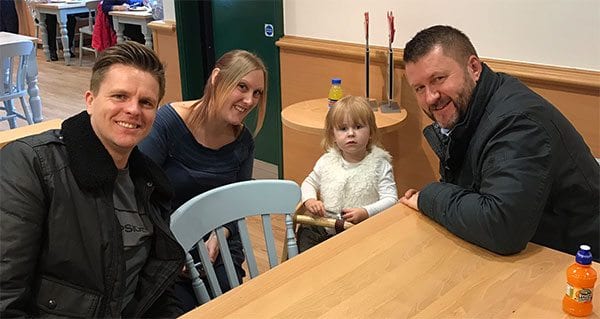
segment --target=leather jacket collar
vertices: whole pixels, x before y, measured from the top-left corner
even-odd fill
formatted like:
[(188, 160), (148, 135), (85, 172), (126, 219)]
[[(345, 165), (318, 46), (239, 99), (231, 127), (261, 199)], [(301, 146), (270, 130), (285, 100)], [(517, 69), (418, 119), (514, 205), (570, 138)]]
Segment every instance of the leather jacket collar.
[[(104, 189), (112, 189), (118, 172), (112, 158), (92, 129), (89, 114), (85, 111), (63, 121), (61, 131), (62, 138), (67, 150), (69, 158), (71, 169), (79, 187), (91, 192), (95, 192)], [(153, 184), (155, 188), (153, 195), (169, 200), (172, 196), (172, 189), (167, 177), (157, 165), (135, 147), (130, 156), (128, 164), (132, 179), (141, 178)]]

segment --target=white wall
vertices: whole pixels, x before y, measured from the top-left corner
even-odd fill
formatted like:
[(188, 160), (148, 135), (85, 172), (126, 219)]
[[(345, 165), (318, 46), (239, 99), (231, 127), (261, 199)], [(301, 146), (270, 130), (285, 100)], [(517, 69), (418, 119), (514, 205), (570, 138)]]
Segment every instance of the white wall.
[(163, 6), (164, 20), (170, 20), (175, 21), (176, 19), (174, 4), (174, 0), (163, 0)]
[(396, 34), (392, 47), (401, 48), (420, 30), (435, 24), (448, 24), (460, 29), (469, 36), (481, 57), (577, 68), (600, 71), (600, 0), (284, 0), (284, 31), (286, 35), (291, 35), (355, 43), (364, 43), (364, 34), (363, 13), (369, 10), (370, 20), (370, 45), (387, 46), (388, 32), (386, 13), (390, 9), (395, 17)]

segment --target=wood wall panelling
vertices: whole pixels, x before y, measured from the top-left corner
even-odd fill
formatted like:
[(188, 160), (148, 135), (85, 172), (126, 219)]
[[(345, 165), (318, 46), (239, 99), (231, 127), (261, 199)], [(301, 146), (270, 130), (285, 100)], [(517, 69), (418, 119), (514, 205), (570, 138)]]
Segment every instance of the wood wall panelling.
[[(19, 21), (19, 34), (35, 37), (36, 33), (34, 19), (32, 15), (31, 11), (25, 1), (15, 1), (16, 9)], [(41, 34), (40, 37), (41, 40)], [(4, 1), (6, 0), (1, 0)]]
[[(365, 78), (364, 73), (364, 46), (356, 44), (291, 36), (285, 36), (276, 43), (280, 47), (282, 108), (304, 100), (326, 97), (332, 77), (341, 77), (344, 95), (364, 95)], [(574, 125), (582, 135), (596, 157), (600, 157), (600, 72), (489, 59), (483, 59), (495, 71), (508, 73), (518, 77), (538, 93), (554, 104)], [(430, 182), (438, 179), (438, 160), (422, 136), (422, 129), (431, 123), (430, 119), (422, 113), (416, 102), (411, 88), (407, 85), (403, 70), (402, 50), (394, 49), (395, 66), (394, 81), (395, 98), (407, 111), (409, 115), (397, 133), (396, 139), (384, 146), (389, 149), (399, 150), (400, 158), (393, 161), (399, 195), (409, 188), (421, 188)], [(382, 47), (371, 47), (370, 86), (371, 97), (380, 101), (385, 95), (387, 49)], [(284, 166), (294, 166), (297, 161), (308, 161), (312, 166), (320, 154), (303, 154), (297, 151), (284, 160)], [(306, 139), (295, 132), (284, 132), (284, 147), (301, 148)], [(289, 177), (284, 173), (285, 178), (302, 181), (309, 172), (290, 169)], [(287, 147), (286, 142), (294, 140)]]
[(165, 65), (166, 86), (165, 95), (162, 101), (162, 104), (182, 100), (181, 88), (180, 71), (178, 49), (176, 26), (175, 22), (170, 20), (163, 21), (154, 21), (148, 24), (148, 25), (152, 31), (154, 50)]

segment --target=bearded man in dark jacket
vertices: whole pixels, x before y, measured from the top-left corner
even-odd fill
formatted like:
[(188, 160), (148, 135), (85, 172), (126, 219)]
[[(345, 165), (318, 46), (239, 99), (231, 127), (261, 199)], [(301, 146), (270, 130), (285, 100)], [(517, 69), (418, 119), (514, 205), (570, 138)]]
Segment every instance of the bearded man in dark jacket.
[(595, 260), (600, 259), (600, 192), (599, 188), (600, 168), (581, 136), (572, 125), (554, 106), (513, 77), (493, 71), (479, 59), (471, 41), (460, 31), (448, 26), (434, 26), (419, 32), (407, 43), (404, 53), (407, 80), (414, 91), (420, 107), (435, 123), (423, 129), (425, 137), (440, 160), (441, 181), (431, 183), (421, 190), (409, 189), (401, 202), (421, 211), (463, 239), (499, 254), (515, 254), (524, 249), (529, 241), (574, 255), (581, 244), (590, 244)]
[(20, 139), (5, 146), (0, 152), (0, 249), (2, 264), (0, 270), (0, 317), (16, 316), (69, 317), (175, 317), (182, 313), (173, 294), (173, 282), (183, 266), (184, 253), (169, 229), (171, 189), (163, 172), (136, 148), (136, 144), (150, 132), (161, 97), (164, 93), (164, 68), (154, 52), (137, 43), (129, 42), (106, 49), (93, 66), (90, 88), (85, 94), (87, 110), (64, 121), (60, 130), (54, 130)]

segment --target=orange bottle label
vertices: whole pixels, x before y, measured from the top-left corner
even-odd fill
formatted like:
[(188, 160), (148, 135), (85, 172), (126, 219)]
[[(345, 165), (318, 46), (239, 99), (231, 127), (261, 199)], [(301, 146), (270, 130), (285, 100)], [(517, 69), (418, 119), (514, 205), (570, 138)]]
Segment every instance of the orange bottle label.
[(593, 289), (589, 288), (584, 288), (574, 287), (567, 283), (566, 292), (566, 296), (571, 299), (572, 299), (577, 302), (582, 303), (590, 303), (592, 302), (593, 294)]

